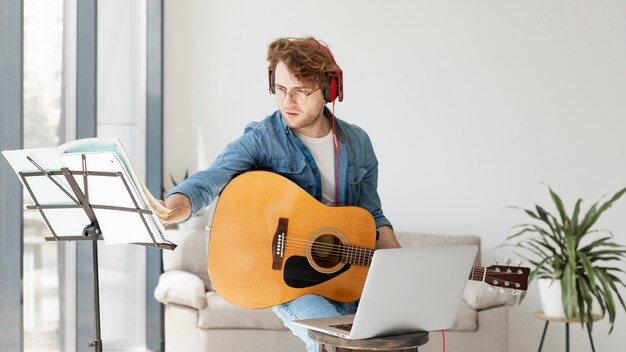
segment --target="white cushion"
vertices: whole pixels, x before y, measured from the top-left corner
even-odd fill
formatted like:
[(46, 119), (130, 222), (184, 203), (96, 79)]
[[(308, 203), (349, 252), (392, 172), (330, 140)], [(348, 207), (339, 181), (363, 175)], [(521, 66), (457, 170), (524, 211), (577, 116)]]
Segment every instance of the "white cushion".
[(212, 290), (213, 288), (211, 284), (207, 268), (208, 231), (192, 230), (167, 230), (167, 238), (178, 246), (173, 251), (167, 250), (162, 250), (163, 268), (165, 272), (173, 270), (183, 270), (194, 274), (200, 278), (204, 284), (206, 290)]
[(505, 293), (500, 293), (497, 287), (493, 292), (489, 292), (489, 285), (478, 281), (468, 281), (463, 296), (463, 300), (471, 307), (477, 310), (485, 309), (505, 305), (514, 305), (517, 299), (516, 296), (511, 295), (508, 291)]
[(191, 307), (196, 309), (200, 309), (206, 306), (205, 289), (204, 285), (201, 279), (195, 275), (184, 271), (173, 270), (164, 273), (160, 276), (158, 284), (154, 292), (154, 297), (160, 302), (164, 304), (176, 304)]
[(457, 310), (454, 322), (452, 326), (449, 330), (456, 331), (476, 331), (478, 327), (478, 314), (476, 310), (470, 307), (462, 299)]
[(478, 245), (479, 247), (474, 264), (475, 265), (480, 266), (481, 258), (481, 248), (480, 250), (481, 240), (479, 236), (471, 235), (437, 235), (421, 234), (410, 232), (396, 231), (396, 236), (402, 247), (421, 247), (440, 246), (463, 245)]
[(206, 293), (207, 306), (199, 311), (198, 322), (198, 327), (205, 329), (239, 328), (246, 329), (280, 330), (285, 329), (283, 322), (269, 309), (246, 309), (240, 308), (228, 302), (214, 291), (210, 291)]

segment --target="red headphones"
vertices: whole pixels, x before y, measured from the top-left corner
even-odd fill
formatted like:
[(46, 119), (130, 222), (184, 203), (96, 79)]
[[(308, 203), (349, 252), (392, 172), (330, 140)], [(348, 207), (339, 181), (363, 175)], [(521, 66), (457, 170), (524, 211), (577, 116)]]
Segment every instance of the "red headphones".
[[(326, 103), (332, 102), (338, 98), (340, 102), (343, 100), (343, 76), (341, 68), (337, 65), (331, 52), (327, 47), (316, 40), (311, 38), (312, 39), (295, 39), (298, 40), (302, 40), (313, 41), (322, 48), (326, 53), (329, 58), (336, 68), (336, 76), (332, 76), (328, 85), (323, 89), (324, 98)], [(269, 82), (269, 87), (271, 92), (275, 92), (275, 78), (273, 70), (269, 68), (268, 72)]]

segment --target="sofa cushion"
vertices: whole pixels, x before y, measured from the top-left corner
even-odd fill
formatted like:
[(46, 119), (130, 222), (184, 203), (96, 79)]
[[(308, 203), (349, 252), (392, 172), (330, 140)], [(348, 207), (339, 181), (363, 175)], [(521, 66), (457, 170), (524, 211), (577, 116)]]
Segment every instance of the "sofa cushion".
[(469, 235), (435, 235), (421, 234), (410, 232), (396, 231), (396, 236), (402, 247), (417, 247), (440, 246), (462, 245), (466, 245), (470, 244), (479, 246), (474, 265), (480, 266), (481, 260), (481, 250), (480, 248), (481, 240), (479, 236)]
[[(249, 329), (279, 330), (286, 329), (282, 321), (269, 309), (243, 309), (235, 306), (228, 302), (214, 291), (210, 291), (206, 293), (207, 306), (199, 310), (198, 319), (198, 327), (202, 329), (226, 329), (230, 328)], [(462, 300), (459, 304), (453, 325), (449, 330), (458, 331), (476, 331), (478, 327), (478, 312)]]
[(449, 330), (458, 331), (476, 331), (478, 327), (478, 314), (476, 310), (472, 308), (466, 303), (462, 299), (457, 310), (454, 322), (452, 326)]
[(464, 301), (472, 308), (478, 310), (491, 308), (504, 305), (514, 305), (518, 298), (508, 293), (500, 293), (498, 288), (492, 292), (489, 292), (488, 285), (482, 282), (474, 281), (468, 281), (463, 296)]
[(172, 251), (166, 250), (162, 251), (163, 265), (163, 270), (166, 272), (172, 270), (183, 270), (197, 275), (203, 282), (206, 290), (213, 290), (207, 268), (208, 231), (192, 230), (167, 230), (167, 238), (178, 246)]
[(269, 309), (245, 309), (237, 307), (228, 302), (214, 291), (210, 291), (206, 293), (206, 299), (207, 305), (198, 312), (198, 327), (204, 329), (216, 329), (233, 328), (250, 329), (281, 330), (286, 329), (282, 321)]
[(175, 270), (171, 270), (160, 275), (158, 284), (154, 292), (154, 297), (160, 302), (164, 304), (175, 304), (182, 305), (198, 309), (202, 308), (206, 306), (205, 291), (204, 285), (198, 276), (185, 271)]

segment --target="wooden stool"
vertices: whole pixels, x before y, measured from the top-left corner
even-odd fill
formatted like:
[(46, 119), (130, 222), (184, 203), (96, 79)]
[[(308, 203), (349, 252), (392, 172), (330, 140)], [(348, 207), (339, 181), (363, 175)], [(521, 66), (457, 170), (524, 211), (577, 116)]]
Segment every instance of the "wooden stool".
[[(546, 316), (543, 311), (534, 312), (534, 316), (539, 319), (546, 321), (543, 332), (538, 351), (541, 352), (544, 340), (548, 325), (550, 321), (559, 322), (565, 323), (566, 352), (569, 352), (569, 323), (580, 323), (581, 321), (580, 316), (570, 317), (571, 318), (561, 317), (554, 317)], [(592, 351), (595, 352), (595, 348), (592, 337), (591, 332), (589, 329), (589, 324), (586, 320), (586, 315), (585, 318), (585, 323), (586, 321), (588, 335)], [(596, 314), (592, 314), (592, 320), (595, 321), (602, 319), (602, 316)]]
[(311, 330), (307, 334), (315, 341), (320, 342), (320, 351), (336, 352), (338, 348), (351, 350), (382, 351), (418, 351), (418, 347), (428, 342), (429, 336), (429, 332), (419, 332), (407, 334), (371, 338), (367, 339), (351, 340)]

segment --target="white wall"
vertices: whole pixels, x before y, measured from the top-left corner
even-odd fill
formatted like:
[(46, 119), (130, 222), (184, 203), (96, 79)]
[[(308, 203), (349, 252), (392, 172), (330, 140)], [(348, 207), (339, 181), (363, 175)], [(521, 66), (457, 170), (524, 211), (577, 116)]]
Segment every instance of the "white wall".
[[(355, 0), (303, 2), (285, 1), (169, 1), (165, 1), (165, 47), (166, 179), (171, 172), (179, 179), (187, 167), (192, 171), (205, 167), (229, 141), (239, 136), (246, 122), (260, 119), (275, 110), (275, 104), (267, 94), (266, 45), (278, 36), (314, 35), (329, 44), (345, 74), (345, 101), (336, 106), (336, 115), (365, 128), (371, 136), (380, 162), (380, 191), (385, 212), (396, 228), (427, 232), (479, 234), (483, 239), (483, 262), (488, 266), (496, 255), (505, 259), (509, 254), (493, 248), (503, 241), (510, 227), (526, 219), (504, 208), (509, 205), (531, 206), (535, 202), (547, 204), (546, 188), (540, 183), (549, 183), (571, 205), (579, 197), (585, 198), (587, 207), (603, 195), (626, 186), (626, 5), (625, 1), (414, 1), (359, 1)], [(534, 284), (525, 302), (510, 311), (510, 351), (536, 350), (544, 324), (531, 316), (540, 308)], [(597, 350), (615, 351), (626, 344), (626, 314), (620, 311), (615, 332), (608, 337), (608, 323), (597, 323), (594, 333)], [(618, 241), (626, 244), (626, 198), (607, 212), (598, 225), (613, 230)], [(551, 326), (543, 350), (564, 350), (563, 326)], [(576, 325), (572, 325), (572, 351), (589, 351), (586, 333)]]

